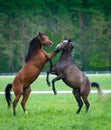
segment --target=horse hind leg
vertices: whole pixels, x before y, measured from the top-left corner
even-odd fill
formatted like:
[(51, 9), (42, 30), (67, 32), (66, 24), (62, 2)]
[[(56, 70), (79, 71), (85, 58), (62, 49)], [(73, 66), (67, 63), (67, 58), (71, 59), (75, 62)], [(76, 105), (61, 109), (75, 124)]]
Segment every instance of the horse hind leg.
[(19, 94), (15, 94), (15, 99), (13, 103), (13, 115), (16, 116), (16, 107), (19, 100), (22, 94), (23, 93), (17, 93)]
[(89, 101), (88, 100), (88, 95), (90, 91), (90, 90), (86, 88), (86, 89), (82, 91), (81, 95), (86, 107), (86, 114), (88, 112), (90, 105)]
[(73, 95), (74, 95), (76, 100), (78, 104), (78, 108), (79, 107), (76, 113), (77, 114), (79, 114), (81, 110), (83, 105), (83, 101), (82, 101), (80, 93), (80, 89), (76, 88), (78, 89), (73, 89)]
[(23, 92), (23, 98), (21, 102), (21, 106), (22, 106), (24, 112), (27, 114), (27, 112), (25, 106), (29, 96), (31, 92), (31, 90), (30, 86), (29, 86), (25, 88)]
[(90, 105), (88, 101), (87, 96), (82, 96), (82, 98), (85, 104), (86, 108), (86, 114), (88, 112)]

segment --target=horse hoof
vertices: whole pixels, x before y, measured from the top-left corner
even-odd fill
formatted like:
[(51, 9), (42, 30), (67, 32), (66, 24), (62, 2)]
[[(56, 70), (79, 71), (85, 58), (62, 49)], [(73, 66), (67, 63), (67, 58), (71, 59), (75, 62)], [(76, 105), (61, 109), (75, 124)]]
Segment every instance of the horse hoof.
[(16, 114), (14, 112), (13, 116), (16, 117)]
[(81, 111), (77, 111), (76, 114), (79, 114), (80, 112)]
[(28, 114), (27, 110), (26, 112), (25, 110), (25, 114)]
[(58, 92), (54, 91), (54, 95), (57, 95), (57, 93)]
[(50, 88), (51, 84), (51, 83), (49, 82), (47, 83)]

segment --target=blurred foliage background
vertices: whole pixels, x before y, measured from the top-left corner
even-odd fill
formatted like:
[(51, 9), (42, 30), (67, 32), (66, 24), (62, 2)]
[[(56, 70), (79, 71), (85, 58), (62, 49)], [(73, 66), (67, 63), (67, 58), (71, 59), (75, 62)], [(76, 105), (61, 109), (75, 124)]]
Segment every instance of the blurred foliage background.
[[(80, 69), (84, 71), (111, 71), (111, 0), (0, 0), (0, 73), (17, 72), (22, 67), (27, 51), (29, 43), (32, 38), (36, 36), (39, 31), (47, 34), (51, 40), (55, 43), (52, 48), (45, 47), (44, 49), (48, 52), (54, 51), (56, 45), (62, 40), (66, 37), (67, 39), (71, 38), (75, 47), (73, 54), (75, 62)], [(53, 62), (55, 63), (59, 57), (59, 54), (53, 58)], [(47, 63), (43, 70), (43, 72), (47, 70), (48, 65)]]

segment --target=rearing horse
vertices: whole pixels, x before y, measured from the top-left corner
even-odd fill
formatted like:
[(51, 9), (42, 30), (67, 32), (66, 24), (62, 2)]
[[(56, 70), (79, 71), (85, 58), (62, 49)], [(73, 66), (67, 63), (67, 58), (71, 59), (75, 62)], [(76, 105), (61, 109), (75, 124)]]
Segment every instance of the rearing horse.
[(57, 75), (52, 81), (52, 88), (55, 94), (57, 93), (55, 87), (55, 82), (62, 79), (65, 84), (72, 88), (72, 92), (78, 104), (78, 108), (79, 107), (76, 113), (79, 113), (81, 110), (84, 102), (86, 107), (86, 111), (87, 113), (90, 105), (90, 104), (88, 100), (88, 96), (90, 92), (91, 88), (92, 87), (96, 87), (98, 91), (98, 92), (102, 97), (103, 95), (102, 91), (98, 83), (94, 82), (91, 83), (88, 78), (75, 64), (73, 60), (72, 53), (72, 51), (74, 47), (71, 42), (71, 38), (70, 40), (64, 40), (59, 44), (57, 46), (57, 50), (62, 52), (59, 59), (56, 64), (54, 70), (51, 70), (47, 72), (47, 76), (46, 81), (47, 79), (47, 84), (50, 85), (49, 78), (49, 73), (51, 73)]
[[(10, 92), (12, 88), (13, 89), (15, 96), (15, 98), (13, 102), (13, 113), (16, 117), (16, 107), (19, 100), (22, 94), (23, 96), (23, 98), (21, 102), (22, 107), (24, 112), (27, 113), (25, 106), (26, 102), (27, 101), (31, 91), (30, 85), (33, 81), (37, 80), (36, 79), (39, 75), (42, 69), (47, 61), (48, 60), (51, 62), (50, 58), (56, 55), (57, 51), (55, 51), (51, 53), (46, 53), (41, 47), (43, 46), (41, 45), (50, 46), (52, 45), (52, 41), (50, 40), (49, 40), (48, 36), (39, 32), (38, 36), (37, 36), (30, 41), (30, 43), (27, 55), (25, 61), (25, 63), (19, 72), (18, 72), (13, 81), (12, 84), (8, 84), (6, 87), (5, 92), (6, 101), (7, 101), (9, 107), (10, 107), (11, 101), (11, 96)], [(52, 67), (51, 65), (49, 66)]]

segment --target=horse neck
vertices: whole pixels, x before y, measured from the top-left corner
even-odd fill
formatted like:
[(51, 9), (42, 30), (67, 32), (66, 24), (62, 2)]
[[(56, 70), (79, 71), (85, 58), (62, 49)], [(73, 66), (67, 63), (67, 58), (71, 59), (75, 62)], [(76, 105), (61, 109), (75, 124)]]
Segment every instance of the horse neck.
[(34, 55), (38, 54), (41, 49), (41, 44), (39, 40), (37, 40), (37, 43), (34, 49), (33, 55), (34, 53)]
[(34, 42), (32, 45), (31, 44), (28, 50), (27, 56), (26, 57), (25, 62), (28, 62), (30, 59), (31, 61), (31, 59), (34, 55), (38, 54), (41, 49), (41, 45), (39, 40), (36, 41), (37, 43)]
[(71, 60), (69, 61), (73, 60), (71, 53), (72, 52), (70, 52), (66, 50), (67, 51), (63, 51), (60, 57), (60, 61), (61, 59), (64, 60)]
[(41, 44), (39, 40), (37, 40), (36, 49), (36, 50), (40, 50), (41, 48)]

